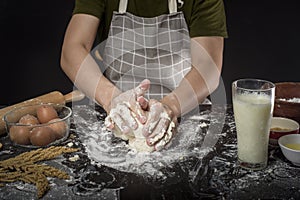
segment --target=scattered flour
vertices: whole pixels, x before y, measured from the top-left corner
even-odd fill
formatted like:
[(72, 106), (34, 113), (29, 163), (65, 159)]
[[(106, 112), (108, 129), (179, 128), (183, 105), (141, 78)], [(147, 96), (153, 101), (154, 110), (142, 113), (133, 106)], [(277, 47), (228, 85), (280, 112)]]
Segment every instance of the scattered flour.
[(88, 155), (90, 159), (99, 165), (104, 165), (116, 169), (120, 171), (159, 176), (164, 168), (172, 166), (172, 164), (192, 156), (195, 157), (202, 158), (209, 153), (212, 149), (211, 147), (203, 148), (202, 144), (206, 136), (206, 131), (209, 126), (209, 115), (205, 115), (198, 113), (198, 117), (193, 116), (192, 119), (188, 117), (182, 119), (177, 129), (176, 134), (167, 148), (160, 151), (148, 152), (139, 152), (129, 147), (128, 142), (116, 137), (109, 131), (104, 128), (104, 121), (97, 119), (97, 112), (87, 106), (81, 105), (79, 106), (73, 107), (74, 123), (79, 137), (86, 149)]

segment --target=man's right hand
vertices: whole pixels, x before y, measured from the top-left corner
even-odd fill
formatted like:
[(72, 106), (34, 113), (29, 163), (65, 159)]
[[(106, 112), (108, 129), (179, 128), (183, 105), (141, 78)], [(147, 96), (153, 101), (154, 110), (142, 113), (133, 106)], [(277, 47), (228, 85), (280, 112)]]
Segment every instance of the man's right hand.
[(116, 126), (120, 129), (121, 133), (126, 134), (133, 130), (137, 129), (138, 125), (136, 118), (143, 125), (147, 120), (146, 111), (145, 113), (144, 109), (147, 105), (146, 99), (142, 96), (149, 90), (150, 86), (150, 81), (146, 79), (140, 83), (138, 87), (135, 88), (122, 93), (114, 98), (110, 104), (109, 115), (106, 120), (106, 125), (109, 129), (113, 130)]

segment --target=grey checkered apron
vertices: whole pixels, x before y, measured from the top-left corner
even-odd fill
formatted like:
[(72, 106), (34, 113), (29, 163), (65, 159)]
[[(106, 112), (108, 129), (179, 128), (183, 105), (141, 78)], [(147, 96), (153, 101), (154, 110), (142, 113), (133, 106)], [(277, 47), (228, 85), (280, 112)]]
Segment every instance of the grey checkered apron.
[(138, 17), (126, 12), (127, 6), (127, 0), (120, 0), (119, 8), (119, 12), (114, 12), (107, 41), (105, 46), (103, 58), (105, 70), (104, 75), (123, 91), (131, 89), (137, 86), (145, 78), (149, 79), (152, 83), (149, 91), (146, 95), (147, 98), (161, 99), (165, 95), (169, 93), (177, 87), (183, 78), (191, 70), (190, 45), (190, 39), (188, 29), (182, 12), (177, 12), (177, 4), (176, 0), (169, 0), (169, 9), (170, 13), (151, 18)]

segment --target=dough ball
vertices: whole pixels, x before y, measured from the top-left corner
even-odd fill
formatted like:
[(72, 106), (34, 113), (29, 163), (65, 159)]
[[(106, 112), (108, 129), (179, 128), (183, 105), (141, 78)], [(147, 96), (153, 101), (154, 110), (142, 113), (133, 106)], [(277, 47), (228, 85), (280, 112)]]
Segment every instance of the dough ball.
[[(122, 134), (120, 130), (117, 126), (115, 126), (115, 130), (113, 132), (114, 135), (119, 138), (124, 139), (122, 140), (128, 141), (128, 144), (130, 148), (135, 150), (139, 152), (151, 152), (155, 150), (154, 146), (148, 146), (146, 140), (147, 139), (143, 136), (142, 131), (144, 125), (142, 124), (135, 118), (138, 124), (138, 128), (132, 132), (131, 132), (127, 134)], [(122, 117), (130, 117), (125, 115), (125, 116)], [(115, 108), (118, 109), (118, 106)]]

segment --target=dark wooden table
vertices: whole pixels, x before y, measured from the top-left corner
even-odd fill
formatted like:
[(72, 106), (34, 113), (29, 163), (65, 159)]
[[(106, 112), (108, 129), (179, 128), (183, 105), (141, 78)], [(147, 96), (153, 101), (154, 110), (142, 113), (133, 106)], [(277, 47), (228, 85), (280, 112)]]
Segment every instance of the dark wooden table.
[[(102, 163), (100, 165), (87, 153), (89, 148), (83, 141), (83, 132), (87, 135), (89, 131), (95, 130), (95, 124), (102, 123), (106, 115), (99, 106), (83, 105), (71, 105), (74, 113), (71, 126), (70, 137), (60, 145), (73, 144), (73, 147), (80, 147), (80, 152), (66, 154), (52, 161), (47, 161), (47, 164), (55, 166), (68, 172), (72, 176), (71, 180), (50, 179), (50, 189), (41, 199), (173, 199), (266, 199), (300, 199), (300, 168), (292, 165), (289, 161), (284, 158), (279, 148), (269, 149), (269, 159), (267, 168), (259, 171), (251, 171), (240, 168), (236, 163), (237, 156), (235, 127), (231, 105), (218, 105), (213, 108), (208, 105), (200, 106), (198, 117), (182, 118), (182, 120), (192, 120), (194, 124), (200, 124), (199, 134), (207, 134), (210, 125), (215, 124), (221, 127), (221, 131), (215, 135), (217, 139), (213, 146), (207, 150), (202, 158), (192, 153), (176, 161), (163, 166), (158, 173), (147, 175), (130, 171), (123, 171)], [(35, 188), (33, 185), (17, 182), (7, 184), (0, 188), (0, 199), (37, 199)], [(11, 144), (7, 137), (1, 137), (0, 141), (4, 146), (0, 152), (0, 161), (31, 149), (22, 148)], [(224, 114), (225, 121), (215, 119), (219, 111)], [(77, 154), (80, 159), (74, 162), (68, 159)], [(86, 121), (87, 123), (77, 123), (74, 116)], [(191, 152), (198, 148), (194, 146)], [(207, 118), (201, 118), (204, 114)]]

